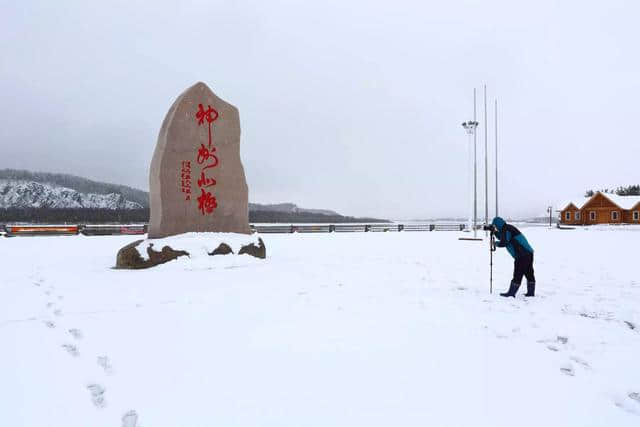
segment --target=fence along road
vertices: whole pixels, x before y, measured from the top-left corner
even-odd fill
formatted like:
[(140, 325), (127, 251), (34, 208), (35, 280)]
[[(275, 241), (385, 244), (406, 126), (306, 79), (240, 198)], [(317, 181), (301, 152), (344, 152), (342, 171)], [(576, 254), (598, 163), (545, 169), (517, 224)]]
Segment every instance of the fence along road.
[[(264, 234), (275, 233), (283, 234), (292, 233), (323, 233), (372, 232), (395, 232), (426, 231), (463, 231), (466, 225), (458, 223), (410, 223), (406, 224), (386, 223), (361, 223), (355, 224), (345, 223), (337, 224), (251, 224), (251, 230)], [(8, 224), (0, 225), (0, 233), (8, 237), (20, 236), (71, 235), (101, 236), (110, 235), (141, 235), (146, 233), (148, 229), (148, 224), (66, 224), (62, 225), (46, 224)]]

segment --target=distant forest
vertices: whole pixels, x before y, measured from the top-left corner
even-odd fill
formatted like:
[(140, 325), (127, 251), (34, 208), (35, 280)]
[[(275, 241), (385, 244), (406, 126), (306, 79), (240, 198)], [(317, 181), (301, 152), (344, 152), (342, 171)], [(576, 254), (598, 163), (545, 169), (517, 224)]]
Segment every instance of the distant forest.
[[(621, 186), (615, 189), (602, 189), (598, 191), (605, 193), (620, 195), (621, 196), (640, 195), (640, 185), (630, 185), (625, 187)], [(590, 197), (595, 194), (595, 190), (587, 190), (585, 193), (585, 197)]]
[[(149, 219), (149, 208), (139, 209), (118, 210), (106, 209), (89, 209), (85, 208), (73, 209), (27, 208), (11, 208), (7, 209), (0, 209), (0, 223), (20, 222), (39, 223), (147, 223)], [(327, 215), (305, 212), (298, 212), (294, 213), (271, 211), (249, 211), (249, 222), (254, 223), (354, 223), (366, 222), (371, 223), (389, 223), (389, 221), (372, 218), (359, 218), (336, 215)]]

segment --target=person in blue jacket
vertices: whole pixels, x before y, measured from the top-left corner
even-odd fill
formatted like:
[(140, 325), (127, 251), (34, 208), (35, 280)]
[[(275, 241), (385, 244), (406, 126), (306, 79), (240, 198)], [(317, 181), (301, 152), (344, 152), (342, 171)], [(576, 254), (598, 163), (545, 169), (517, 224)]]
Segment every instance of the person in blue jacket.
[(514, 259), (514, 271), (512, 280), (508, 292), (499, 294), (504, 297), (515, 297), (521, 283), (523, 275), (527, 278), (527, 292), (524, 296), (531, 297), (535, 296), (535, 279), (533, 265), (533, 259), (534, 251), (523, 234), (517, 228), (510, 224), (500, 217), (495, 217), (492, 222), (496, 239), (496, 247), (505, 247)]

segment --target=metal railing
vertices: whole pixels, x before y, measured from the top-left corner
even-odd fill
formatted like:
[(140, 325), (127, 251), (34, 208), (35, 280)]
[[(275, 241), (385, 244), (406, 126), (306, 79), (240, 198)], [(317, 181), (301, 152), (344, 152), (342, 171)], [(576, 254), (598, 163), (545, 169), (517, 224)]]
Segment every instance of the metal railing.
[[(265, 234), (318, 233), (380, 232), (447, 231), (461, 231), (465, 230), (465, 224), (455, 223), (409, 223), (405, 224), (391, 223), (375, 223), (363, 224), (339, 223), (337, 224), (259, 224), (251, 225), (251, 230)], [(4, 225), (0, 224), (0, 233), (8, 237), (20, 236), (73, 235), (81, 234), (87, 236), (128, 235), (141, 235), (147, 233), (149, 224), (132, 224), (128, 225), (112, 224), (43, 225), (39, 224), (27, 225), (23, 224), (15, 225), (8, 224)]]

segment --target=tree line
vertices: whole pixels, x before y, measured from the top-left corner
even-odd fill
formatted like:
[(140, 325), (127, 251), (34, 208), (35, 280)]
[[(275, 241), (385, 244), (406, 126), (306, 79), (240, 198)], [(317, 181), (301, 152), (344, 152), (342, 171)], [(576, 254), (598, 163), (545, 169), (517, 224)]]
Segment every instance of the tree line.
[[(609, 189), (607, 188), (598, 190), (603, 193), (614, 194), (622, 196), (640, 195), (640, 185), (631, 185), (627, 186), (621, 186), (614, 189)], [(595, 190), (587, 190), (585, 193), (585, 197), (590, 197), (595, 194)]]

